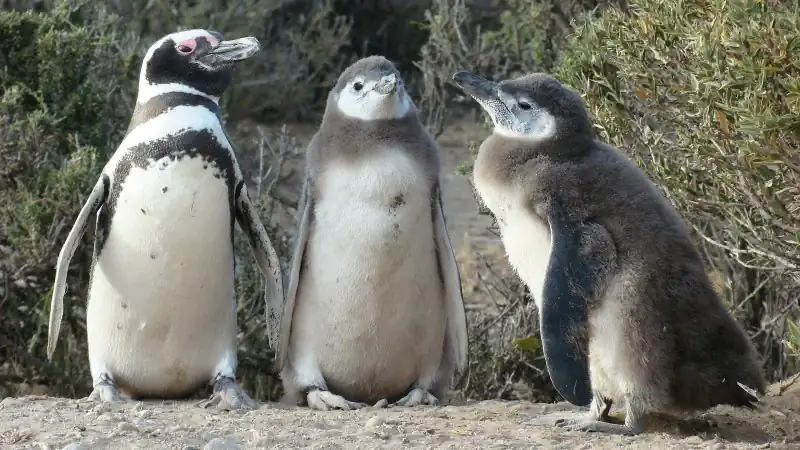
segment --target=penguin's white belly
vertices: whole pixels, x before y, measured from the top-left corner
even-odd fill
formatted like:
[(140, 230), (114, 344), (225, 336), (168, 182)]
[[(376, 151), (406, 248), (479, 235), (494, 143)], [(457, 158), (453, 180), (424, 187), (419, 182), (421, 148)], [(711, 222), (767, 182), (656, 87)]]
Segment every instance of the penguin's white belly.
[(218, 365), (233, 352), (235, 357), (236, 325), (229, 192), (223, 178), (215, 178), (213, 168), (198, 158), (185, 158), (178, 162), (169, 162), (162, 171), (153, 164), (146, 170), (133, 167), (120, 192), (106, 243), (94, 266), (87, 310), (87, 323), (90, 359), (95, 367), (102, 367), (112, 375), (120, 389), (140, 395), (175, 396), (190, 393), (211, 380)]
[(313, 229), (307, 245), (304, 274), (299, 287), (290, 345), (296, 363), (312, 358), (318, 365), (329, 389), (351, 400), (369, 402), (402, 394), (424, 375), (435, 373), (442, 356), (446, 320), (442, 286), (435, 252), (429, 183), (405, 155), (389, 154), (357, 165), (329, 168), (319, 180), (321, 195), (315, 206)]
[(529, 206), (524, 204), (524, 196), (514, 192), (510, 189), (481, 183), (475, 178), (475, 185), (484, 203), (493, 213), (497, 218), (505, 251), (511, 265), (529, 289), (539, 310), (541, 310), (544, 286), (551, 250), (551, 238), (548, 224), (535, 215)]

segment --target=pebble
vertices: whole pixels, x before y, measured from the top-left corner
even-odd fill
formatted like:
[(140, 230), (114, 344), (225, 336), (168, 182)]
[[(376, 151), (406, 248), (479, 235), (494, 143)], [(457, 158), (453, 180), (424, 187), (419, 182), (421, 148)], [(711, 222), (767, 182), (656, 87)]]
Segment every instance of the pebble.
[(134, 431), (138, 432), (139, 428), (135, 425), (127, 422), (121, 422), (117, 424), (117, 429), (121, 431)]
[(223, 438), (215, 438), (207, 443), (202, 450), (244, 450), (244, 447), (235, 441), (231, 439)]
[(72, 443), (63, 447), (62, 450), (89, 450), (91, 449), (87, 446), (80, 443)]
[(381, 417), (379, 416), (374, 416), (369, 419), (365, 422), (365, 427), (369, 429), (373, 429), (378, 427), (386, 421)]
[(136, 425), (126, 422), (119, 422), (115, 430), (111, 431), (108, 435), (108, 437), (114, 437), (122, 435), (128, 432), (139, 432), (140, 430)]
[(682, 440), (686, 443), (691, 444), (700, 444), (704, 442), (704, 440), (699, 436), (691, 436), (684, 439)]
[(105, 402), (101, 402), (91, 408), (92, 413), (100, 414), (108, 412), (111, 408), (109, 403)]
[(99, 415), (94, 419), (97, 421), (113, 421), (114, 419), (113, 415), (108, 413), (104, 413)]

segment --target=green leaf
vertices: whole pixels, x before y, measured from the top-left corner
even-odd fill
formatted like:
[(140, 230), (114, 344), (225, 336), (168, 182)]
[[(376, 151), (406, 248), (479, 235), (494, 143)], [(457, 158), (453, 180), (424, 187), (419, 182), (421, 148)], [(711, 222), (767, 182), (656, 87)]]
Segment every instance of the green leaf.
[(788, 318), (786, 322), (788, 331), (787, 336), (787, 343), (791, 350), (795, 353), (800, 353), (800, 325)]
[(523, 338), (516, 338), (512, 340), (512, 344), (519, 349), (525, 351), (537, 352), (541, 347), (539, 339), (535, 336), (530, 336)]

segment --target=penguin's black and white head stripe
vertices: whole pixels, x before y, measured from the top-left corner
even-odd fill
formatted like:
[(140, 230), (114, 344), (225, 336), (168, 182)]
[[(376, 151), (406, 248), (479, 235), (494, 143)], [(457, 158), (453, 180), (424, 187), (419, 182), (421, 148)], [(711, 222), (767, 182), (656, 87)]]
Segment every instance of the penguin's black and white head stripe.
[(160, 39), (149, 48), (143, 60), (140, 74), (137, 104), (144, 104), (153, 98), (166, 93), (175, 92), (198, 95), (208, 98), (216, 103), (230, 82), (233, 65), (237, 62), (249, 58), (259, 50), (259, 43), (254, 37), (246, 37), (234, 40), (225, 40), (219, 32), (202, 29), (194, 29), (169, 34)]
[(532, 73), (516, 79), (493, 82), (471, 73), (463, 71), (455, 74), (452, 78), (462, 89), (476, 100), (491, 117), (496, 132), (507, 136), (540, 140), (558, 140), (593, 139), (593, 130), (591, 120), (579, 94), (573, 91), (552, 76), (544, 73)]

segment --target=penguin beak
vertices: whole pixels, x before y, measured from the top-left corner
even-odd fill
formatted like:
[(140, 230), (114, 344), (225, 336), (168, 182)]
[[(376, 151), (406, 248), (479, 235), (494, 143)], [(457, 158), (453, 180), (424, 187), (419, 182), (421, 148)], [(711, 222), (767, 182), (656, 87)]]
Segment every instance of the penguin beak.
[(392, 94), (397, 91), (398, 84), (398, 80), (397, 75), (393, 73), (383, 77), (373, 86), (372, 90), (376, 92), (381, 95), (388, 95)]
[(467, 71), (459, 71), (453, 75), (452, 79), (461, 89), (477, 101), (482, 104), (493, 101), (499, 100), (498, 91), (498, 84)]
[(197, 59), (205, 65), (215, 69), (227, 67), (235, 63), (249, 58), (260, 50), (260, 45), (258, 41), (255, 37), (248, 37), (232, 40), (222, 40), (219, 34), (220, 38), (218, 44), (208, 49), (206, 53), (197, 56)]

